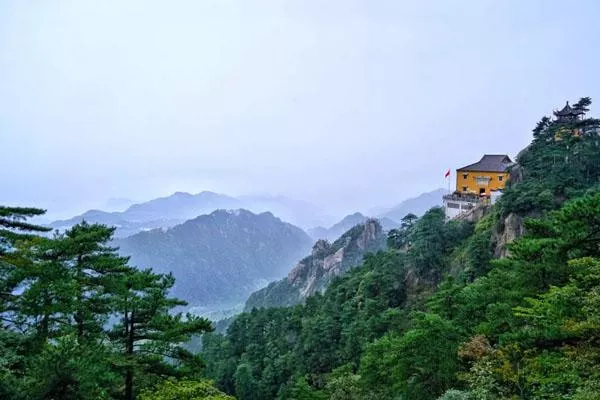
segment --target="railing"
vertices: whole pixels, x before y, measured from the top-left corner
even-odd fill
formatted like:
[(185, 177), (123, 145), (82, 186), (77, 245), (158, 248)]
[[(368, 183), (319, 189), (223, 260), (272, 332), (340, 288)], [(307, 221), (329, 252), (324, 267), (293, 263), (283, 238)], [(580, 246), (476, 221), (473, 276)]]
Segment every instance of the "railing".
[(484, 200), (485, 198), (486, 197), (481, 197), (474, 194), (466, 194), (458, 193), (454, 192), (456, 193), (448, 194), (443, 196), (443, 200), (460, 201), (465, 201), (472, 202), (476, 203)]

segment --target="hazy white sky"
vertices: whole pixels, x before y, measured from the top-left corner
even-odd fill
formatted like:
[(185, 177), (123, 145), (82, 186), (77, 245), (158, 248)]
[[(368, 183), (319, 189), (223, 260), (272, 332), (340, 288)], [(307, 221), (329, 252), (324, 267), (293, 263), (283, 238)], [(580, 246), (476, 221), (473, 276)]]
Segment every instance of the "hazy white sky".
[(142, 200), (176, 191), (210, 190), (231, 194), (281, 193), (342, 212), (395, 203), (404, 198), (444, 185), (443, 172), (478, 160), (483, 153), (516, 153), (530, 141), (530, 131), (541, 116), (571, 100), (587, 95), (600, 102), (600, 1), (486, 1), (312, 0), (68, 1), (0, 1), (0, 202), (46, 207), (52, 215), (65, 215), (103, 204), (110, 196)]

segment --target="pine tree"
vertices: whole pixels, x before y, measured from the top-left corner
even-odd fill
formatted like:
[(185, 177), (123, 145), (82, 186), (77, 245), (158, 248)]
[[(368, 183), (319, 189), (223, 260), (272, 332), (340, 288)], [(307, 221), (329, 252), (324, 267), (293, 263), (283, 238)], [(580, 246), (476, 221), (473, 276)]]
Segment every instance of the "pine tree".
[(0, 398), (17, 398), (21, 381), (16, 377), (22, 373), (24, 363), (26, 359), (23, 350), (25, 346), (24, 341), (25, 337), (18, 329), (17, 313), (18, 309), (16, 303), (19, 298), (16, 294), (16, 290), (20, 283), (19, 275), (23, 266), (29, 263), (28, 259), (17, 249), (25, 243), (35, 238), (35, 233), (46, 232), (48, 228), (26, 222), (28, 218), (44, 214), (44, 210), (33, 208), (0, 206)]
[(61, 329), (69, 325), (68, 317), (72, 294), (73, 285), (67, 265), (63, 259), (64, 240), (38, 237), (29, 241), (26, 246), (19, 248), (20, 253), (27, 262), (21, 264), (15, 272), (15, 279), (24, 289), (20, 295), (15, 297), (15, 310), (20, 327), (25, 330), (33, 328), (38, 343), (42, 344), (48, 339), (59, 336)]
[(118, 290), (118, 296), (114, 299), (115, 310), (122, 316), (119, 324), (115, 325), (109, 335), (118, 348), (123, 358), (122, 367), (125, 379), (125, 399), (132, 400), (138, 388), (135, 382), (136, 373), (159, 376), (172, 376), (193, 375), (198, 372), (202, 364), (201, 360), (183, 347), (182, 343), (189, 341), (193, 335), (211, 331), (212, 327), (208, 320), (191, 315), (169, 314), (175, 307), (186, 305), (184, 301), (168, 297), (168, 292), (175, 282), (173, 276), (155, 274), (148, 270), (138, 271), (130, 271), (125, 280), (116, 280), (112, 282)]
[(0, 206), (0, 256), (5, 255), (11, 246), (19, 239), (23, 239), (29, 237), (31, 232), (46, 232), (52, 229), (44, 227), (26, 222), (26, 219), (44, 214), (45, 210), (34, 208)]
[(79, 338), (101, 333), (109, 315), (112, 311), (112, 303), (115, 292), (114, 282), (125, 279), (132, 272), (132, 268), (127, 265), (128, 258), (119, 256), (116, 248), (110, 247), (108, 244), (112, 238), (115, 228), (110, 228), (103, 225), (82, 222), (68, 230), (58, 241), (61, 262), (65, 263), (69, 271), (68, 279), (71, 283), (71, 299), (70, 310), (71, 322), (75, 329)]
[(0, 206), (0, 313), (2, 313), (6, 307), (4, 303), (13, 299), (14, 289), (18, 286), (19, 282), (14, 275), (18, 265), (23, 264), (25, 261), (19, 252), (15, 252), (15, 246), (20, 242), (28, 240), (34, 237), (32, 233), (49, 231), (49, 228), (44, 227), (26, 222), (26, 219), (44, 214), (45, 210), (35, 208), (13, 207)]

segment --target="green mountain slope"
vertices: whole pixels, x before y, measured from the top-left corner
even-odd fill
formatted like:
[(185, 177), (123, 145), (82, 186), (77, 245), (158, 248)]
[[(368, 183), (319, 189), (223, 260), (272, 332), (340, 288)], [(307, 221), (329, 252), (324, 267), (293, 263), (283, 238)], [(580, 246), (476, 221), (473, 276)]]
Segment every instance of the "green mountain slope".
[(175, 295), (187, 301), (193, 306), (221, 303), (243, 302), (251, 292), (270, 280), (277, 279), (285, 274), (290, 265), (302, 257), (310, 247), (312, 241), (302, 230), (290, 224), (283, 222), (269, 213), (255, 214), (245, 210), (231, 211), (218, 210), (208, 215), (204, 215), (167, 230), (154, 230), (137, 234), (114, 242), (120, 249), (121, 254), (131, 256), (131, 262), (140, 266), (150, 266), (157, 272), (173, 272), (176, 282), (173, 290)]

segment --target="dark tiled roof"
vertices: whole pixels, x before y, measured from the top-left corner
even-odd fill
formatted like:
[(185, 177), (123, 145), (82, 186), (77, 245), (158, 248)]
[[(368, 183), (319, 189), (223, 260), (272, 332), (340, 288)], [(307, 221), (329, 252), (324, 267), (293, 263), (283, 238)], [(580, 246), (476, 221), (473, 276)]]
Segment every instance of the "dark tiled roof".
[(570, 106), (568, 100), (562, 110), (558, 111), (554, 111), (554, 115), (559, 116), (557, 117), (564, 116), (579, 115), (585, 113), (581, 110), (576, 110), (574, 109)]
[(476, 163), (465, 166), (456, 171), (470, 171), (493, 172), (505, 172), (508, 167), (515, 165), (507, 155), (484, 155), (480, 161)]

